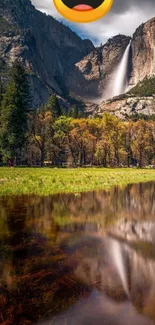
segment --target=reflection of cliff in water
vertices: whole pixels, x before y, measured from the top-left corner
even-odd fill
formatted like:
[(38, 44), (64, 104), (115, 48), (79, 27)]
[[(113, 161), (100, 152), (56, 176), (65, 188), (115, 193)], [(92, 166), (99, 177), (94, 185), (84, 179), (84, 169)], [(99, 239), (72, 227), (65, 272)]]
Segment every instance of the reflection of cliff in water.
[[(135, 250), (131, 249), (128, 245), (117, 242), (117, 244), (121, 258), (120, 262), (123, 266), (124, 278), (127, 284), (124, 286), (117, 261), (117, 255), (111, 253), (113, 239), (101, 236), (97, 234), (84, 236), (71, 236), (67, 239), (63, 239), (60, 245), (52, 248), (44, 238), (38, 234), (28, 233), (22, 226), (21, 234), (17, 240), (17, 231), (10, 239), (7, 244), (11, 243), (9, 255), (3, 255), (3, 261), (0, 285), (0, 305), (2, 309), (3, 319), (8, 321), (3, 324), (13, 324), (27, 325), (38, 324), (39, 320), (50, 317), (45, 324), (50, 325), (63, 325), (67, 324), (76, 325), (91, 325), (95, 324), (116, 325), (132, 324), (141, 325), (148, 325), (155, 324), (155, 313), (154, 309), (155, 299), (155, 259), (145, 258)], [(24, 241), (22, 235), (26, 236)]]
[[(154, 195), (155, 183), (149, 183), (129, 186), (123, 189), (116, 188), (108, 193), (103, 191), (76, 195), (60, 195), (52, 197), (40, 197), (28, 196), (1, 198), (0, 205), (0, 324), (7, 325), (25, 325), (40, 324), (41, 321), (49, 318), (47, 325), (96, 325), (126, 325), (130, 324), (147, 325), (155, 324), (155, 314), (154, 310), (155, 298), (155, 273), (154, 220), (155, 210)], [(122, 228), (121, 233), (130, 235), (130, 237), (120, 236), (118, 221), (122, 225), (126, 224), (126, 228)], [(120, 240), (116, 242), (109, 236), (105, 234), (109, 232)], [(135, 235), (135, 231), (140, 232), (141, 236), (136, 236), (132, 239), (131, 234)], [(145, 224), (145, 232), (137, 229), (143, 229)]]
[[(70, 238), (69, 242), (64, 244), (67, 252), (70, 265), (74, 265), (73, 272), (73, 277), (75, 281), (88, 287), (91, 293), (88, 297), (81, 299), (79, 303), (75, 303), (68, 311), (63, 314), (57, 315), (52, 322), (52, 325), (64, 324), (81, 325), (105, 324), (108, 325), (122, 325), (126, 324), (147, 325), (155, 324), (155, 312), (154, 308), (155, 302), (155, 260), (150, 260), (141, 256), (135, 251), (127, 246), (118, 242), (119, 247), (122, 258), (128, 290), (129, 294), (125, 292), (115, 258), (111, 258), (111, 245), (113, 239), (106, 237), (102, 238), (98, 236), (89, 236), (80, 238)], [(49, 325), (51, 322), (42, 323)]]

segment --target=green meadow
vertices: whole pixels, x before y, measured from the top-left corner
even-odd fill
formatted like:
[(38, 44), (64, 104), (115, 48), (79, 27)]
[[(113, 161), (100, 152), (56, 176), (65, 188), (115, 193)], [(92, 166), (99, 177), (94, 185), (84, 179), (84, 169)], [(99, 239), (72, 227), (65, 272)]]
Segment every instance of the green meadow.
[(155, 170), (151, 169), (124, 169), (126, 168), (118, 169), (90, 168), (67, 169), (47, 168), (10, 168), (0, 167), (0, 195), (17, 195), (28, 194), (43, 195), (43, 196), (52, 194), (63, 193), (77, 193), (87, 191), (99, 190), (101, 189), (108, 190), (114, 186), (124, 186), (128, 184), (151, 181), (155, 181)]

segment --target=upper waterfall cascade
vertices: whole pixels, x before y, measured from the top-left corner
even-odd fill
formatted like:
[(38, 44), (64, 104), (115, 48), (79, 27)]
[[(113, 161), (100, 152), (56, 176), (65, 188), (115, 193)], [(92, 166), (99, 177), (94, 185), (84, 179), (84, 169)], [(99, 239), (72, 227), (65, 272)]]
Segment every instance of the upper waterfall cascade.
[(102, 98), (102, 100), (106, 100), (122, 94), (125, 93), (128, 86), (128, 69), (129, 57), (131, 45), (131, 39), (130, 41), (126, 48), (122, 58), (118, 66), (114, 72), (105, 92)]
[(121, 94), (125, 93), (126, 89), (128, 85), (128, 64), (130, 49), (131, 45), (131, 41), (130, 41), (125, 51), (121, 61), (118, 67), (115, 72), (113, 81), (112, 86), (112, 92), (111, 97), (117, 96)]

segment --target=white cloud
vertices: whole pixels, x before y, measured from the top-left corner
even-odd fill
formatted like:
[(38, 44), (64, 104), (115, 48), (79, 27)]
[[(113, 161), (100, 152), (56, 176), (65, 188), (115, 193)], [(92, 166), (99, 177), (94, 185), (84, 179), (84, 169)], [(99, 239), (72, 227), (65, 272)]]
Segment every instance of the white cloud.
[[(132, 35), (136, 28), (142, 23), (153, 17), (155, 14), (155, 8), (153, 13), (151, 5), (147, 7), (145, 2), (145, 7), (141, 7), (134, 5), (128, 6), (126, 10), (120, 12), (120, 15), (117, 10), (113, 10), (107, 14), (108, 15), (101, 19), (96, 22), (84, 24), (72, 24), (62, 18), (56, 10), (52, 0), (43, 0), (45, 1), (37, 0), (32, 0), (32, 2), (38, 10), (39, 10), (53, 16), (59, 20), (61, 20), (68, 25), (74, 30), (83, 38), (89, 38), (93, 40), (96, 45), (103, 43), (110, 37), (119, 34)], [(122, 0), (120, 1), (126, 1)]]
[(47, 14), (52, 15), (52, 16), (58, 18), (56, 19), (60, 19), (62, 18), (59, 14), (55, 8), (52, 0), (43, 0), (45, 1), (37, 0), (31, 0), (33, 5), (39, 10)]

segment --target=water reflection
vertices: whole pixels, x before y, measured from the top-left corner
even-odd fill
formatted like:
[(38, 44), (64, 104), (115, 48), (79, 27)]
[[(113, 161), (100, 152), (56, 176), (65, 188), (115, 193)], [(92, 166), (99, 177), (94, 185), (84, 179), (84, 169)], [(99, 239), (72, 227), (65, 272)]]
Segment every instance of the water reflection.
[(103, 191), (73, 195), (59, 195), (52, 197), (39, 197), (29, 196), (0, 198), (0, 324), (22, 325), (31, 324), (40, 324), (45, 318), (45, 324), (90, 325), (131, 324), (155, 324), (155, 248), (154, 244), (155, 224), (155, 204), (154, 197), (155, 183), (145, 183), (147, 184), (130, 185), (123, 189), (116, 188), (108, 193)]

